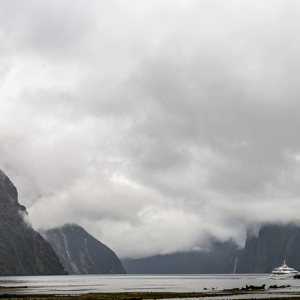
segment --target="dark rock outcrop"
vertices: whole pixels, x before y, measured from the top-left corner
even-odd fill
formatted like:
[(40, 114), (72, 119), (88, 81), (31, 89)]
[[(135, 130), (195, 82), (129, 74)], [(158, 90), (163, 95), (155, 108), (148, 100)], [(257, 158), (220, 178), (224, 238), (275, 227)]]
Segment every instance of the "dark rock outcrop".
[(288, 265), (300, 271), (300, 227), (295, 224), (279, 225), (270, 224), (268, 225), (262, 226), (257, 237), (253, 236), (249, 234), (246, 239), (244, 252), (240, 263), (238, 266), (238, 273), (270, 273), (274, 267), (278, 267), (282, 265), (284, 259)]
[(24, 220), (24, 216), (27, 215), (26, 208), (18, 203), (18, 194), (16, 188), (7, 176), (0, 170), (0, 275), (43, 275), (66, 274), (57, 256), (48, 242), (37, 232), (30, 227)]
[(120, 261), (115, 253), (105, 245), (88, 233), (80, 226), (72, 224), (68, 224), (62, 227), (49, 230), (43, 232), (43, 236), (48, 240), (59, 257), (61, 262), (66, 270), (71, 274), (122, 274), (126, 273)]

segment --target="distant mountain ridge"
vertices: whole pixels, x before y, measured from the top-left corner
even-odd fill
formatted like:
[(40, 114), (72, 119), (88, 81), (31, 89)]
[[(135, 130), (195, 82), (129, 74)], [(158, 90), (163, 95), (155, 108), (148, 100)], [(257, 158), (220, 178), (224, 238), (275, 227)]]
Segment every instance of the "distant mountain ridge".
[(181, 252), (164, 255), (159, 255), (138, 259), (124, 259), (122, 262), (126, 270), (130, 274), (221, 274), (234, 273), (236, 261), (242, 256), (242, 250), (232, 241), (223, 242), (215, 241), (214, 240), (209, 251), (203, 251)]
[(54, 250), (59, 257), (62, 264), (69, 274), (126, 274), (121, 262), (117, 256), (112, 250), (92, 236), (81, 227), (75, 224), (67, 224), (61, 227), (44, 231), (43, 235), (52, 246)]
[(44, 240), (40, 234), (34, 230), (24, 221), (24, 217), (27, 213), (26, 208), (18, 202), (18, 195), (17, 190), (8, 177), (0, 170), (0, 275), (4, 276), (15, 275), (55, 275), (66, 274), (57, 256), (48, 242)]
[(245, 242), (245, 246), (242, 250), (232, 241), (223, 242), (217, 241), (212, 241), (210, 251), (184, 252), (165, 255), (159, 255), (138, 259), (125, 259), (121, 262), (114, 252), (77, 225), (68, 225), (44, 232), (48, 242), (36, 231), (23, 220), (27, 213), (26, 208), (18, 202), (18, 191), (8, 177), (0, 169), (0, 276), (21, 275), (57, 275), (64, 274), (68, 271), (72, 274), (124, 274), (127, 270), (129, 274), (184, 274), (249, 273), (270, 273), (273, 268), (282, 264), (283, 260), (290, 266), (300, 271), (300, 225), (293, 223), (284, 225), (274, 224), (267, 224), (262, 226), (257, 236), (248, 234)]
[(214, 242), (209, 251), (187, 252), (159, 255), (138, 259), (125, 259), (121, 261), (129, 274), (201, 274), (244, 273), (270, 273), (272, 269), (281, 265), (285, 259), (288, 265), (300, 271), (300, 226), (294, 223), (284, 225), (272, 224), (267, 224), (261, 227), (257, 236), (253, 236), (252, 234), (248, 234), (245, 242), (245, 247), (241, 249), (232, 241), (226, 242)]

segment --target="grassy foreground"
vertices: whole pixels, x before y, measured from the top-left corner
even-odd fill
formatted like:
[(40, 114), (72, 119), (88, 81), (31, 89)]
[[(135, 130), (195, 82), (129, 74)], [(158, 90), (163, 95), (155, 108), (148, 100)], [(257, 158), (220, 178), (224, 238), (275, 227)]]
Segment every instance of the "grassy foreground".
[[(199, 292), (191, 293), (185, 293), (163, 292), (136, 292), (114, 293), (92, 293), (76, 295), (63, 295), (41, 294), (4, 294), (0, 295), (0, 299), (11, 299), (51, 300), (93, 300), (91, 299), (100, 300), (136, 300), (161, 299), (184, 298), (190, 298), (221, 297), (225, 300), (226, 297), (236, 295), (234, 296), (249, 294), (253, 294), (253, 297), (250, 296), (248, 299), (255, 299), (255, 294), (263, 294), (266, 292), (261, 290), (257, 291), (246, 291), (233, 289), (229, 290), (220, 291), (197, 293)], [(278, 299), (291, 300), (300, 300), (300, 295), (286, 294), (282, 295), (282, 297), (279, 293), (271, 298), (266, 295), (266, 298), (260, 298), (260, 300), (267, 299), (273, 299), (280, 300)], [(236, 300), (239, 298), (234, 298)]]

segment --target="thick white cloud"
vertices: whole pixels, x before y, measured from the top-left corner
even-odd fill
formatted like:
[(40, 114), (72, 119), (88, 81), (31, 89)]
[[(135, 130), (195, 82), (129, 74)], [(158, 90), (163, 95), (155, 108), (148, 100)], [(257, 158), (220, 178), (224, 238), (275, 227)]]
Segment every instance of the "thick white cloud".
[(139, 256), (205, 247), (209, 233), (224, 240), (232, 237), (242, 244), (247, 228), (268, 221), (285, 221), (298, 220), (300, 190), (298, 182), (300, 178), (299, 101), (300, 88), (298, 82), (300, 63), (298, 57), (300, 43), (297, 38), (300, 24), (298, 1), (176, 1), (172, 0), (154, 1), (37, 1), (5, 0), (0, 2), (0, 167), (14, 182), (19, 192), (19, 201), (27, 207), (33, 227), (50, 227), (70, 222), (77, 222), (122, 256)]

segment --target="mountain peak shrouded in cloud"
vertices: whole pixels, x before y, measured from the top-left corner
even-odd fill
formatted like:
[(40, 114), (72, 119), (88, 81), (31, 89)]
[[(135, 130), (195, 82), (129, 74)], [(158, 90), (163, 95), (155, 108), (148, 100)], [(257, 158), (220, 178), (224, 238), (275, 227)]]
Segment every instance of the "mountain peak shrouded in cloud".
[(206, 248), (208, 235), (226, 242), (230, 237), (242, 246), (248, 228), (258, 224), (280, 220), (284, 222), (297, 221), (299, 208), (300, 149), (298, 112), (300, 108), (298, 76), (300, 68), (298, 31), (300, 20), (298, 13), (300, 5), (297, 1), (195, 1), (133, 1), (125, 4), (121, 1), (35, 1), (5, 0), (0, 2), (0, 141), (0, 166), (18, 187), (20, 201), (27, 207), (33, 228), (48, 228), (60, 226), (66, 223), (78, 223), (94, 236), (116, 251), (119, 257), (140, 257)]
[(0, 261), (1, 267), (0, 276), (25, 275), (61, 275), (66, 274), (57, 256), (51, 247), (49, 243), (44, 240), (41, 235), (25, 222), (26, 208), (18, 202), (18, 194), (16, 188), (7, 176), (0, 170), (0, 250)]

